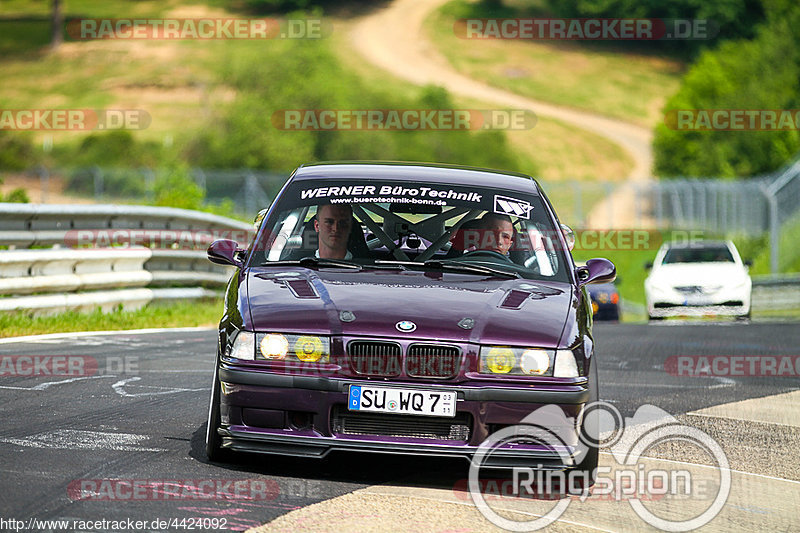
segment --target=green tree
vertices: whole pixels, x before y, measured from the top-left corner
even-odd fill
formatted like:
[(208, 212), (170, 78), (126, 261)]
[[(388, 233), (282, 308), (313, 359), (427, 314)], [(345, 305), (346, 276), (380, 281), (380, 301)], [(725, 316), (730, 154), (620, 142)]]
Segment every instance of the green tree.
[[(11, 191), (8, 194), (4, 195), (0, 192), (0, 202), (19, 203), (29, 203), (30, 200), (25, 189), (21, 188), (16, 188)], [(4, 180), (0, 177), (0, 184), (1, 186)]]
[[(703, 53), (686, 75), (679, 90), (666, 104), (665, 110), (694, 109), (800, 109), (800, 4), (790, 4), (779, 1), (768, 4), (767, 23), (758, 28), (756, 39), (725, 42), (718, 50)], [(777, 169), (800, 150), (800, 136), (798, 130), (780, 131), (678, 131), (660, 123), (656, 129), (654, 140), (655, 172), (664, 176), (748, 176), (766, 173)]]
[(29, 136), (17, 132), (13, 132), (0, 129), (0, 169), (9, 170), (23, 170), (36, 164), (37, 160), (32, 142)]
[(156, 179), (154, 184), (155, 202), (157, 206), (173, 207), (196, 210), (202, 210), (205, 197), (205, 191), (193, 181), (187, 168), (182, 165), (173, 165), (162, 170)]

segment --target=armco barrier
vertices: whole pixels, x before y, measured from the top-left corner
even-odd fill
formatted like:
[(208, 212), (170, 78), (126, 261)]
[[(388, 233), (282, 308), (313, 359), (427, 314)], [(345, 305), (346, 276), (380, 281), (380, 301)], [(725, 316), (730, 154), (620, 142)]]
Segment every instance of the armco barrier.
[(46, 292), (70, 292), (89, 289), (107, 289), (145, 286), (151, 281), (152, 275), (144, 269), (144, 264), (151, 256), (151, 250), (144, 248), (136, 249), (93, 249), (81, 250), (59, 249), (8, 251), (0, 252), (0, 294), (9, 295), (28, 294)]
[(753, 277), (752, 301), (751, 304), (754, 309), (761, 310), (800, 310), (800, 274), (790, 274), (786, 275)]
[(154, 289), (141, 288), (137, 289), (126, 289), (110, 291), (95, 291), (83, 293), (68, 293), (45, 295), (26, 296), (15, 298), (0, 298), (0, 312), (22, 310), (51, 313), (68, 310), (93, 310), (99, 307), (105, 311), (110, 311), (121, 305), (127, 309), (135, 309), (155, 300), (206, 298), (219, 296), (217, 292), (202, 288), (176, 288)]
[[(75, 206), (71, 205), (0, 204), (0, 245), (9, 249), (0, 250), (0, 295), (10, 296), (0, 299), (0, 311), (25, 309), (52, 312), (69, 309), (111, 309), (120, 304), (127, 308), (139, 307), (155, 299), (178, 299), (207, 297), (220, 294), (198, 286), (222, 288), (230, 276), (233, 268), (216, 265), (207, 260), (205, 246), (217, 236), (232, 238), (245, 248), (252, 233), (252, 225), (219, 216), (182, 209), (141, 206), (106, 205)], [(114, 247), (72, 249), (68, 246), (91, 244), (92, 238), (84, 239), (83, 235), (97, 235), (105, 238), (118, 235), (135, 237), (145, 232), (169, 237), (187, 235), (197, 249), (149, 248), (116, 241)], [(182, 286), (186, 288), (145, 288), (151, 286)], [(49, 246), (45, 249), (25, 249), (33, 246)], [(103, 238), (95, 240), (98, 245), (104, 245)]]
[(79, 230), (187, 230), (197, 232), (212, 232), (227, 233), (241, 244), (252, 233), (252, 226), (246, 223), (207, 213), (175, 208), (128, 205), (79, 205), (0, 203), (0, 246), (13, 246), (20, 248), (39, 246), (68, 245), (70, 236), (77, 239)]

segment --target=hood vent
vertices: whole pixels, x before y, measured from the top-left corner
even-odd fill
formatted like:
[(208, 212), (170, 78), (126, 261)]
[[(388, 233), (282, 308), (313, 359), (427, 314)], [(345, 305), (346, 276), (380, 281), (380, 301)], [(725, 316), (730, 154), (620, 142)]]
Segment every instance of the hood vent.
[(503, 301), (499, 307), (506, 309), (519, 309), (526, 299), (531, 296), (531, 293), (525, 291), (515, 290), (511, 290)]
[(311, 284), (306, 279), (298, 279), (296, 280), (288, 280), (284, 282), (291, 290), (295, 297), (300, 298), (320, 298)]

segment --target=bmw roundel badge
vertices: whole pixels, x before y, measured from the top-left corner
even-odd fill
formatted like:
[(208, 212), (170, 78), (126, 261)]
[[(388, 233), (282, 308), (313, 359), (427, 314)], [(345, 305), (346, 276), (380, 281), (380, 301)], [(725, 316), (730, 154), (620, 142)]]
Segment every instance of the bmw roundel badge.
[(416, 330), (416, 324), (407, 320), (397, 322), (396, 327), (400, 332), (412, 332)]

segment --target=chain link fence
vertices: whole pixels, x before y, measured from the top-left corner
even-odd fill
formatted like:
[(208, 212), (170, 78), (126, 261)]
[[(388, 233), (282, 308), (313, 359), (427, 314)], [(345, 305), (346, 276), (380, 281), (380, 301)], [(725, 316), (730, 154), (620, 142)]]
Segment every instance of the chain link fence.
[[(128, 202), (154, 203), (156, 193), (156, 183), (159, 177), (164, 171), (147, 167), (135, 168), (105, 168), (97, 167), (51, 170), (44, 167), (38, 167), (28, 172), (39, 177), (41, 185), (43, 201), (47, 201), (47, 194), (51, 177), (58, 176), (64, 179), (66, 193), (90, 197), (96, 202), (101, 203), (118, 200)], [(189, 176), (204, 193), (205, 202), (213, 204), (218, 204), (227, 200), (231, 201), (236, 214), (246, 217), (254, 216), (260, 210), (269, 205), (288, 177), (287, 175), (257, 171), (249, 169), (225, 170), (193, 168), (189, 172)]]
[(755, 237), (768, 234), (770, 246), (770, 270), (774, 274), (779, 271), (781, 247), (781, 230), (788, 224), (800, 224), (800, 156), (775, 174), (741, 180), (682, 178), (634, 183), (568, 182), (544, 182), (543, 186), (564, 222), (579, 228), (606, 229), (632, 229), (636, 228), (700, 230), (721, 235), (737, 235)]
[[(690, 178), (653, 180), (645, 182), (600, 182), (576, 181), (542, 182), (543, 187), (563, 222), (577, 228), (608, 229), (672, 229), (701, 230), (722, 235), (760, 236), (768, 233), (771, 250), (770, 266), (773, 274), (779, 271), (781, 229), (788, 221), (796, 219), (800, 208), (800, 156), (789, 165), (772, 175), (742, 180), (702, 179)], [(121, 198), (127, 201), (153, 203), (159, 170), (149, 168), (119, 169), (92, 167), (55, 172), (41, 167), (31, 171), (39, 176), (44, 200), (51, 174), (65, 177), (68, 192), (92, 197), (96, 202), (106, 202)], [(270, 203), (287, 179), (287, 175), (244, 169), (232, 170), (196, 169), (190, 171), (191, 178), (205, 193), (205, 200), (211, 204), (231, 200), (235, 213), (243, 217), (251, 217)]]

